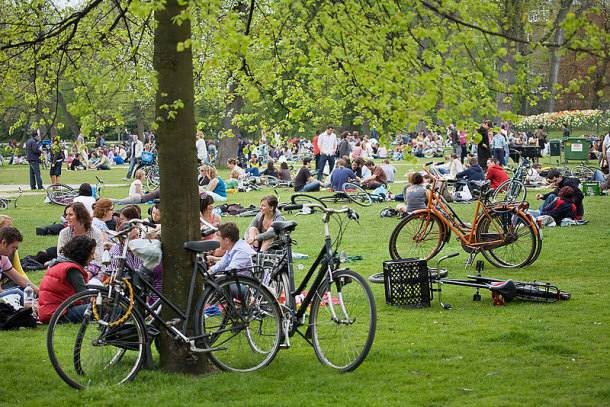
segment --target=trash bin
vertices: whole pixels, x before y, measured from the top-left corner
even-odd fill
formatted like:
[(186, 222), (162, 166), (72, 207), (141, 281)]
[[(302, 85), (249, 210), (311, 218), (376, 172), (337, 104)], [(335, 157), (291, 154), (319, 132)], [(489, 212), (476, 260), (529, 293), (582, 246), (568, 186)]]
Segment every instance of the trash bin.
[(549, 141), (550, 149), (550, 156), (560, 156), (561, 154), (561, 140), (555, 139)]
[(589, 156), (589, 139), (583, 138), (568, 138), (564, 140), (565, 146), (564, 152), (566, 161), (571, 160), (588, 160)]

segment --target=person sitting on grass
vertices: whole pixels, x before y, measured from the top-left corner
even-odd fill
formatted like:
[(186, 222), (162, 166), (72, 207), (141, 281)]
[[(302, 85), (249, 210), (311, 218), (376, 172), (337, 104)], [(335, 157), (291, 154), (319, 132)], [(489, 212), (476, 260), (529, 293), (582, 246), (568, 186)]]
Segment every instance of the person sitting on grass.
[(551, 185), (555, 187), (553, 191), (546, 194), (537, 194), (536, 199), (544, 201), (539, 208), (541, 212), (552, 203), (559, 194), (560, 189), (566, 186), (570, 186), (574, 192), (574, 203), (576, 207), (576, 210), (574, 219), (581, 219), (584, 214), (583, 200), (584, 195), (579, 187), (580, 181), (576, 178), (564, 177), (557, 168), (552, 168), (547, 175), (547, 179)]
[(370, 171), (371, 175), (367, 178), (362, 179), (363, 188), (368, 189), (375, 189), (383, 185), (387, 185), (387, 178), (384, 170), (380, 167), (375, 165), (372, 160), (368, 160), (365, 164), (366, 168)]
[[(214, 226), (214, 227), (218, 227), (222, 222), (221, 216), (213, 211), (214, 205), (214, 199), (210, 195), (206, 194), (202, 194), (200, 198), (200, 227), (204, 227), (206, 225), (202, 222), (204, 221)], [(218, 234), (211, 234), (201, 239), (204, 240), (218, 240)]]
[(576, 207), (573, 202), (574, 196), (574, 190), (569, 186), (564, 186), (559, 192), (559, 196), (552, 202), (541, 210), (528, 210), (528, 213), (537, 218), (541, 223), (545, 223), (544, 226), (550, 226), (541, 218), (545, 215), (552, 218), (555, 224), (559, 226), (564, 218), (569, 218), (574, 219), (576, 211)]
[(355, 181), (359, 182), (361, 181), (352, 170), (346, 167), (346, 163), (344, 159), (338, 159), (336, 168), (333, 171), (330, 177), (331, 187), (332, 191), (342, 191), (345, 183), (355, 180)]
[(471, 183), (473, 181), (481, 181), (485, 180), (485, 174), (481, 166), (479, 165), (477, 157), (471, 157), (469, 160), (470, 167), (456, 174), (456, 179), (464, 179), (470, 191), (472, 191), (473, 187)]
[(501, 184), (509, 179), (508, 175), (506, 173), (502, 167), (498, 163), (498, 159), (493, 157), (487, 160), (487, 165), (488, 169), (486, 177), (486, 180), (490, 180), (490, 189), (497, 189)]
[(292, 181), (290, 170), (288, 166), (287, 162), (284, 161), (280, 163), (279, 179), (282, 180), (288, 181)]
[(73, 199), (73, 203), (78, 202), (83, 204), (91, 217), (93, 214), (93, 204), (97, 201), (93, 195), (93, 189), (89, 183), (84, 183), (80, 185), (78, 192), (78, 196)]
[(251, 156), (250, 160), (248, 162), (248, 168), (244, 171), (246, 171), (246, 174), (257, 177), (260, 175), (260, 163), (256, 154), (252, 153)]
[(18, 272), (13, 265), (11, 259), (15, 254), (19, 245), (23, 241), (23, 237), (19, 230), (11, 226), (5, 226), (0, 229), (0, 281), (6, 276), (11, 279), (17, 286), (4, 290), (0, 287), (0, 298), (6, 296), (17, 293), (20, 297), (20, 302), (23, 306), (23, 291), (29, 283), (37, 296), (39, 292), (39, 288), (26, 277)]
[[(78, 236), (71, 240), (60, 250), (60, 254), (50, 265), (41, 282), (39, 296), (39, 320), (43, 323), (48, 323), (55, 312), (62, 302), (74, 294), (87, 290), (86, 284), (90, 279), (85, 269), (94, 258), (96, 250), (96, 241), (86, 236)], [(90, 304), (82, 304), (69, 308), (58, 321), (62, 323), (73, 322), (80, 322)]]
[(297, 175), (294, 180), (294, 192), (305, 192), (316, 191), (320, 189), (321, 183), (312, 176), (309, 170), (312, 165), (310, 156), (303, 159), (303, 167), (299, 171)]
[(143, 189), (143, 182), (146, 177), (146, 174), (143, 170), (139, 169), (135, 172), (134, 179), (130, 185), (129, 192), (129, 196), (125, 198), (121, 199), (112, 199), (112, 202), (120, 202), (128, 204), (134, 204), (142, 202), (142, 198), (144, 194)]
[(210, 180), (205, 189), (202, 187), (199, 188), (199, 193), (201, 197), (204, 191), (208, 194), (212, 196), (215, 202), (222, 201), (226, 201), (227, 199), (226, 187), (224, 181), (219, 177), (216, 169), (211, 166), (207, 165), (203, 166), (205, 174)]
[(400, 212), (409, 214), (417, 210), (426, 208), (427, 200), (430, 199), (431, 194), (429, 190), (424, 187), (424, 178), (420, 173), (415, 172), (410, 175), (409, 179), (410, 185), (408, 184), (403, 187), (403, 198), (406, 204), (407, 205), (397, 205)]
[(223, 270), (235, 270), (246, 269), (252, 267), (252, 256), (255, 252), (245, 240), (239, 238), (240, 234), (239, 229), (234, 222), (226, 222), (218, 226), (220, 248), (226, 251), (217, 263), (209, 269), (209, 273), (213, 274)]
[(260, 251), (266, 251), (271, 243), (278, 237), (275, 232), (271, 227), (271, 223), (278, 221), (285, 221), (285, 219), (281, 212), (277, 209), (278, 203), (277, 197), (273, 195), (266, 195), (260, 202), (260, 211), (253, 219), (246, 232), (246, 242), (254, 248), (259, 248)]

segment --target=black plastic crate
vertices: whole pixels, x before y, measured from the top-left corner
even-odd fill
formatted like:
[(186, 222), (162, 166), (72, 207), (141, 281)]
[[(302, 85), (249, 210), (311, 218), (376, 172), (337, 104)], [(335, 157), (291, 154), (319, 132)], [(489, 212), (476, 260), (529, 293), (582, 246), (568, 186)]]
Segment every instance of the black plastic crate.
[(384, 282), (386, 301), (387, 304), (403, 307), (412, 308), (423, 308), (430, 307), (431, 295), (429, 274), (426, 260), (416, 259), (400, 259), (400, 260), (383, 261)]

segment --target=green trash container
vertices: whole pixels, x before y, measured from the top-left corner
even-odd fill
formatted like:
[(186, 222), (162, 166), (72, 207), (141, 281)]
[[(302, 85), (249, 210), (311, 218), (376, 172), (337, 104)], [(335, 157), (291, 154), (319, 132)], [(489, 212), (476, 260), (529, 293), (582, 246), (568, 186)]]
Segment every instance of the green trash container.
[(564, 152), (566, 161), (571, 160), (581, 160), (579, 161), (588, 160), (589, 154), (589, 139), (583, 138), (568, 138), (564, 140), (565, 145)]
[(550, 149), (550, 156), (560, 156), (561, 154), (561, 140), (555, 139), (553, 139), (549, 141)]

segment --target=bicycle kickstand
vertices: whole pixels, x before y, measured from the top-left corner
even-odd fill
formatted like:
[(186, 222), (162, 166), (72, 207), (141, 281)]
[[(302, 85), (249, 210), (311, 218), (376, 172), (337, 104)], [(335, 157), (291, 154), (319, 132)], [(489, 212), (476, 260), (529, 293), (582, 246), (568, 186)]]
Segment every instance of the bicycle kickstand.
[[(476, 263), (477, 276), (480, 277), (482, 272), (484, 268), (484, 261), (480, 260)], [(473, 301), (481, 301), (481, 296), (479, 290), (479, 289), (477, 286), (475, 294), (473, 296)]]

